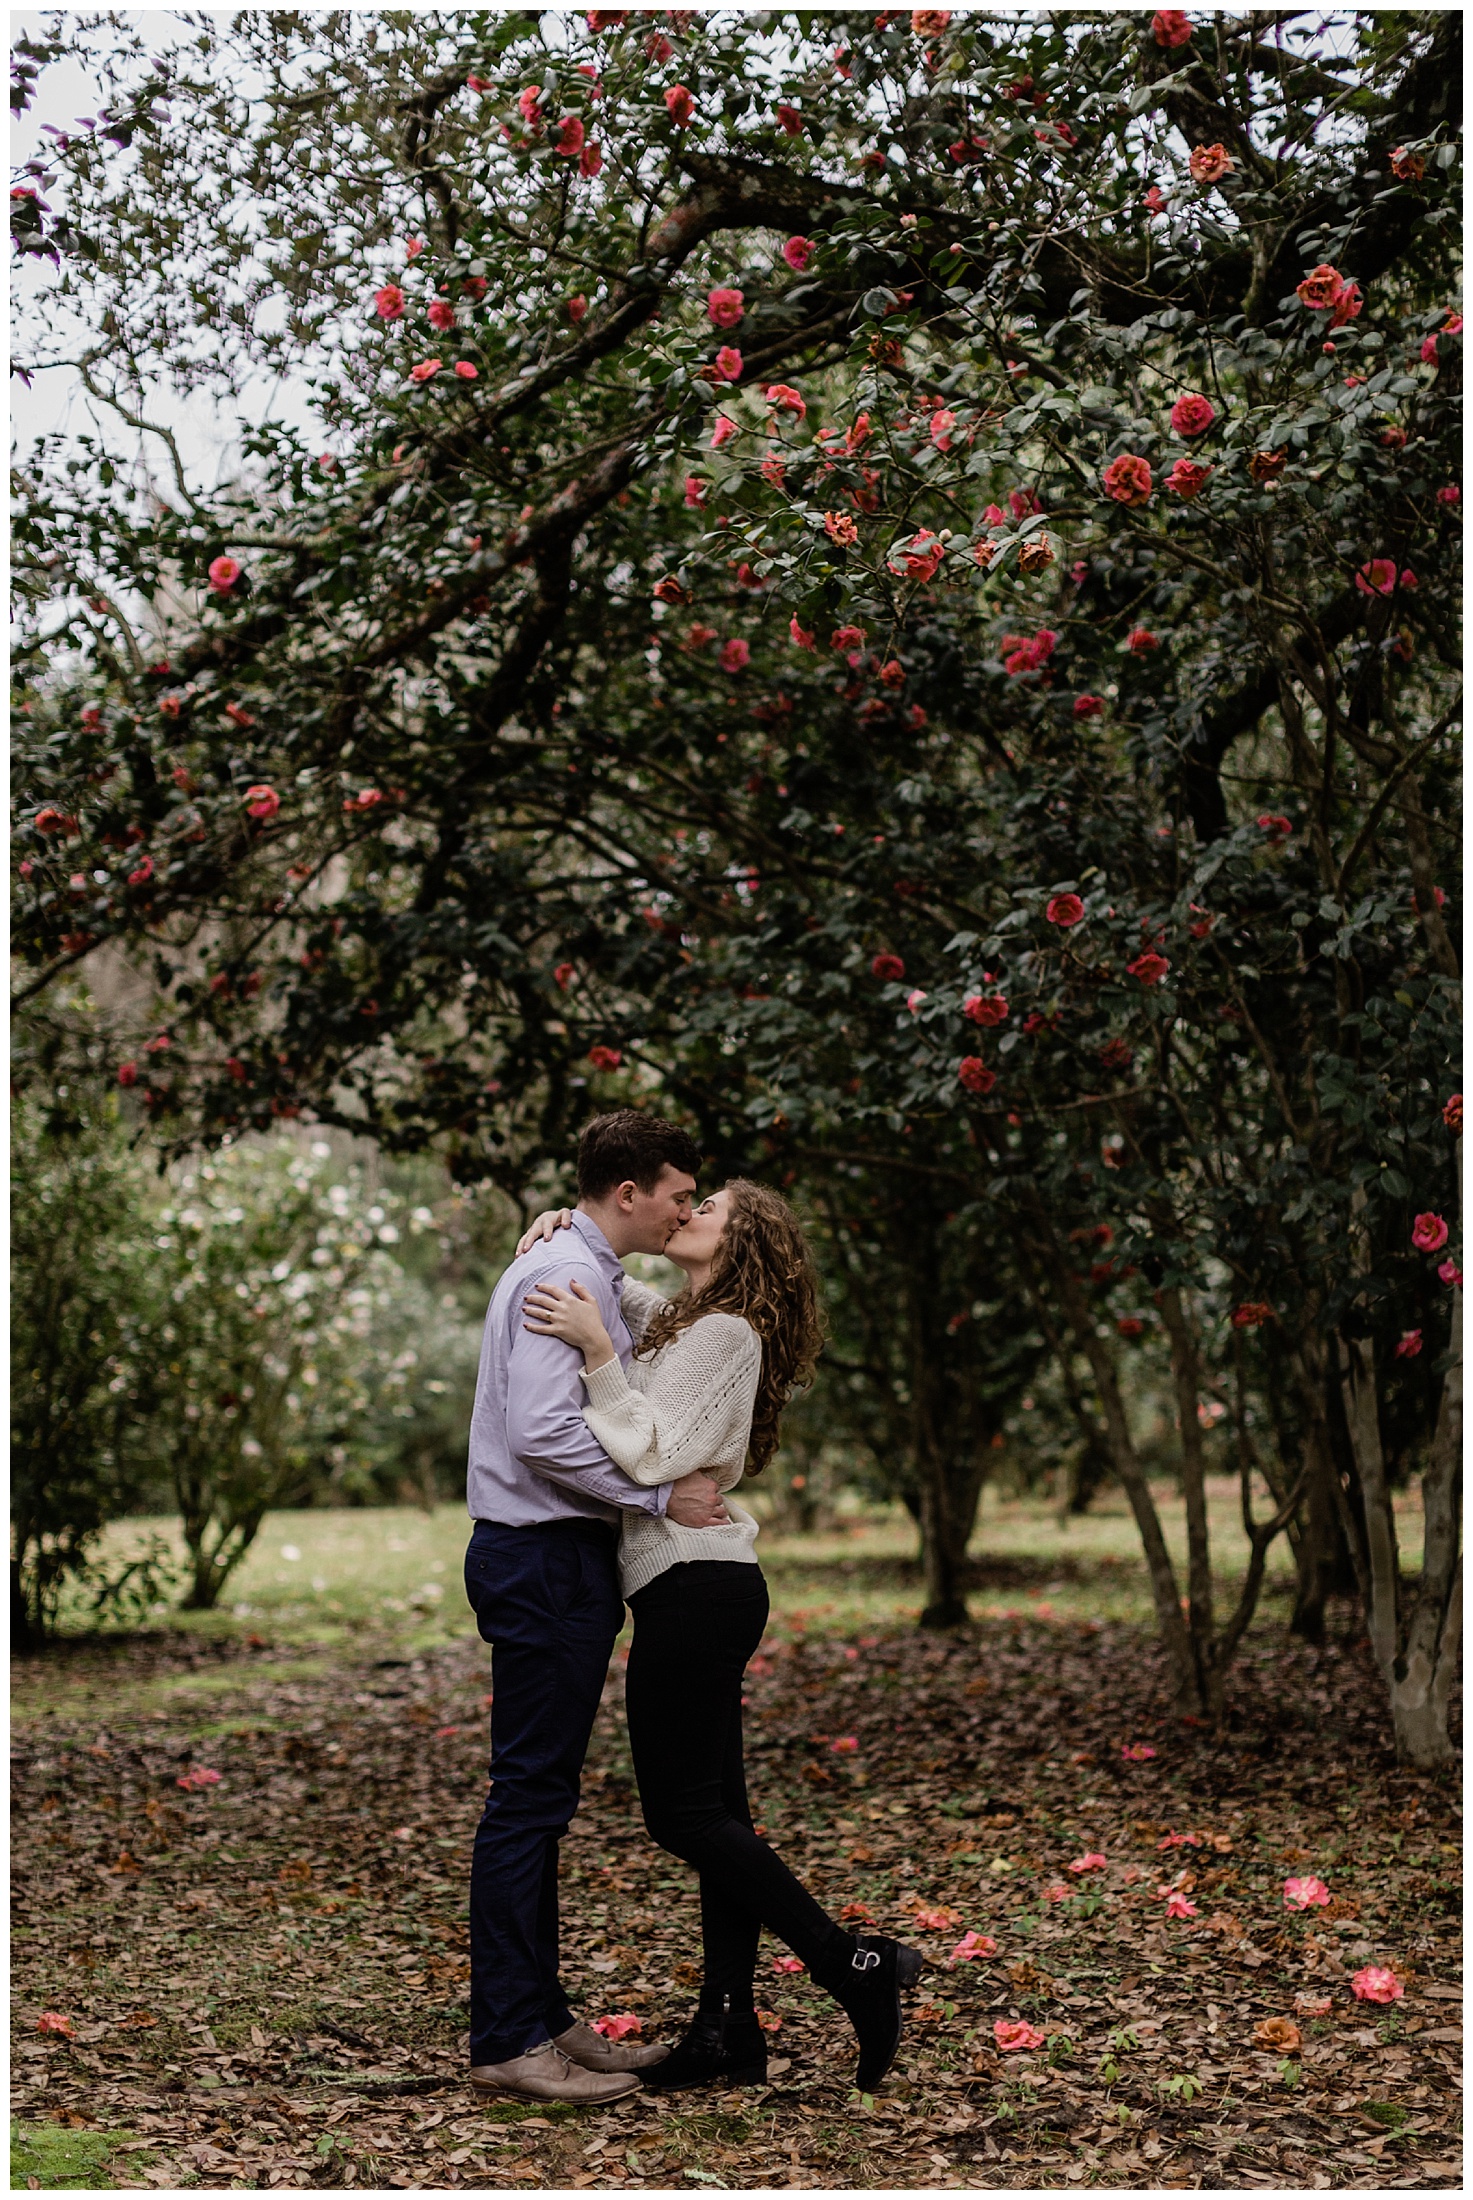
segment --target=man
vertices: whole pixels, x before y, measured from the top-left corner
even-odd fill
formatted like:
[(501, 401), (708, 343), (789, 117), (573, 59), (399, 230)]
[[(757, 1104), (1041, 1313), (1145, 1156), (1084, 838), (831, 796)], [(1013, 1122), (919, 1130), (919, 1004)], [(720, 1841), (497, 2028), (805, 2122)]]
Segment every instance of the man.
[(657, 1117), (623, 1109), (592, 1121), (581, 1137), (573, 1228), (513, 1261), (495, 1288), (486, 1323), (469, 1444), (468, 1507), (475, 1524), (466, 1559), (466, 1586), (481, 1635), (493, 1645), (492, 1783), (475, 1841), (471, 1881), (471, 2081), (476, 2087), (525, 2099), (598, 2104), (639, 2089), (638, 2069), (664, 2057), (664, 2047), (616, 2045), (574, 2019), (558, 1980), (558, 1842), (577, 1808), (582, 1764), (624, 1610), (617, 1568), (620, 1517), (623, 1510), (655, 1511), (691, 1529), (717, 1525), (726, 1517), (716, 1484), (699, 1472), (659, 1489), (641, 1489), (616, 1468), (584, 1423), (578, 1352), (524, 1328), (523, 1300), (536, 1276), (577, 1277), (593, 1294), (621, 1362), (628, 1364), (633, 1343), (619, 1309), (625, 1253), (661, 1253), (690, 1216), (700, 1152), (687, 1132)]

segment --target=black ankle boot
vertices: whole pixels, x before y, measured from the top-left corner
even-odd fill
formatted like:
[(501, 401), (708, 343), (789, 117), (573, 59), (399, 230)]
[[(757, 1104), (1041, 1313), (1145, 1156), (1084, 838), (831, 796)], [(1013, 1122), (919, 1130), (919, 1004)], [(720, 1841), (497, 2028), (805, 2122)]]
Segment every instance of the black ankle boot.
[(721, 2082), (728, 2086), (765, 2083), (767, 2071), (766, 2040), (755, 2015), (714, 2014), (698, 2011), (681, 2039), (666, 2059), (641, 2071), (640, 2076), (645, 2091), (680, 2089)]
[(903, 2023), (900, 1994), (918, 1981), (925, 1962), (920, 1952), (894, 1940), (876, 1936), (858, 1936), (848, 1965), (834, 1972), (827, 1971), (819, 1981), (846, 2010), (861, 2048), (854, 2084), (861, 2093), (873, 2092), (891, 2067), (899, 2047)]

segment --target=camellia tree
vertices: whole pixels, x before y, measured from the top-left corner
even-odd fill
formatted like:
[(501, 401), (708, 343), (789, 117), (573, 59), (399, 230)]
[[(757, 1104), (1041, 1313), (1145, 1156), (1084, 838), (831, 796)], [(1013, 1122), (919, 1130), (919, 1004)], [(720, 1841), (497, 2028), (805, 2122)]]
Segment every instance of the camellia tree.
[[(41, 447), (26, 474), (18, 536), (35, 599), (22, 656), (17, 939), (32, 1002), (109, 940), (148, 942), (157, 996), (113, 1064), (169, 1140), (307, 1110), (406, 1147), (443, 1135), (464, 1174), (514, 1173), (531, 1123), (552, 1145), (586, 1102), (658, 1074), (726, 1153), (812, 1171), (934, 1183), (914, 1260), (935, 1271), (944, 1230), (974, 1232), (978, 1302), (1024, 1303), (1133, 1502), (1183, 1705), (1215, 1716), (1268, 1543), (1300, 1506), (1307, 1624), (1336, 1547), (1360, 1566), (1404, 1750), (1437, 1759), (1457, 1639), (1457, 1283), (1428, 1269), (1454, 1219), (1447, 1087), (1457, 970), (1448, 923), (1457, 713), (1456, 14), (1010, 16), (901, 14), (240, 17), (160, 56), (116, 20), (87, 33), (110, 77), (106, 111), (20, 180), (16, 237), (35, 274), (35, 365), (70, 356), (98, 408), (152, 453), (142, 481), (106, 436)], [(224, 490), (201, 487), (159, 404), (163, 391), (232, 393), (263, 372), (289, 377), (320, 427), (263, 426)], [(1279, 1482), (1234, 1613), (1215, 1617), (1199, 1429), (1217, 1407), (1233, 1416), (1246, 1508), (1255, 1464)], [(1182, 1592), (1122, 1402), (1121, 1354), (1159, 1350), (1177, 1394), (1191, 1551)], [(1410, 1602), (1394, 1562), (1387, 1452), (1423, 1467), (1427, 1559)], [(1267, 1358), (1289, 1379), (1299, 1457), (1262, 1455)]]

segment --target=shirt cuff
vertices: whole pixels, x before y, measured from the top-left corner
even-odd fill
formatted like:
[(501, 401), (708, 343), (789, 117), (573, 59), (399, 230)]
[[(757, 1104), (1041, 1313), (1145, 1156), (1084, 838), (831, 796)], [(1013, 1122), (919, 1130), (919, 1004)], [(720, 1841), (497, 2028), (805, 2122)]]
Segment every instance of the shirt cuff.
[(659, 1485), (654, 1493), (656, 1497), (655, 1516), (662, 1519), (665, 1517), (671, 1493), (674, 1486), (671, 1482)]
[(616, 1358), (591, 1371), (585, 1367), (580, 1372), (587, 1394), (589, 1404), (594, 1410), (615, 1411), (629, 1395), (630, 1387), (624, 1370)]

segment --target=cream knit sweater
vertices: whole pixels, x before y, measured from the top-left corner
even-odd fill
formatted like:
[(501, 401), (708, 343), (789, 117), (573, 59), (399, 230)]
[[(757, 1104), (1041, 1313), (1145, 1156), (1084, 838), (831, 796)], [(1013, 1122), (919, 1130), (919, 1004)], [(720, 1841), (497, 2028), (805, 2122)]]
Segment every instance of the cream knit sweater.
[[(612, 1460), (633, 1480), (646, 1488), (672, 1482), (699, 1468), (727, 1493), (742, 1479), (761, 1364), (761, 1341), (746, 1320), (725, 1312), (711, 1312), (681, 1331), (651, 1358), (633, 1360), (627, 1371), (615, 1360), (582, 1375), (589, 1399), (583, 1417)], [(696, 1531), (644, 1513), (624, 1512), (620, 1552), (622, 1589), (628, 1598), (674, 1564), (695, 1560), (756, 1561), (757, 1521), (729, 1498), (730, 1525)], [(664, 1301), (658, 1293), (630, 1279), (622, 1290), (621, 1311), (636, 1342)]]

